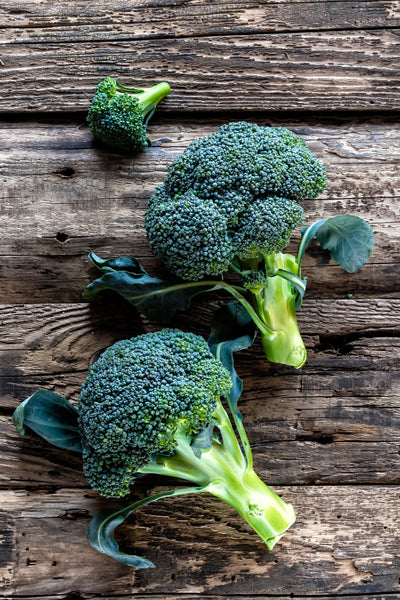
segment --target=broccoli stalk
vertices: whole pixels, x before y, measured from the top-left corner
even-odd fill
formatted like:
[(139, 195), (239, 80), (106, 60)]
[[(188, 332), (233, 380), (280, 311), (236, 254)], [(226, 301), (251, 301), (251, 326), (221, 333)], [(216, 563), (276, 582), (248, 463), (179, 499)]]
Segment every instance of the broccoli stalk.
[(152, 144), (146, 133), (147, 125), (159, 102), (170, 93), (171, 89), (167, 82), (162, 82), (151, 87), (141, 89), (124, 87), (111, 77), (108, 77), (98, 85), (88, 112), (87, 120), (91, 131), (95, 137), (110, 146), (125, 151), (135, 151), (144, 149)]
[(186, 433), (178, 433), (175, 437), (176, 445), (172, 456), (157, 456), (156, 464), (151, 463), (139, 469), (137, 473), (177, 477), (198, 484), (203, 492), (207, 492), (224, 501), (235, 509), (259, 536), (267, 546), (271, 550), (294, 521), (295, 517), (293, 507), (286, 503), (261, 480), (253, 469), (251, 450), (247, 447), (247, 457), (244, 456), (227, 413), (219, 399), (213, 414), (213, 421), (221, 436), (221, 440), (213, 440), (212, 445), (198, 453), (194, 451)]
[(153, 86), (139, 89), (135, 88), (127, 88), (116, 82), (117, 89), (116, 94), (121, 93), (117, 90), (122, 90), (122, 92), (128, 92), (139, 101), (140, 108), (142, 112), (144, 122), (147, 124), (154, 112), (159, 102), (171, 92), (170, 85), (166, 82), (159, 83)]
[(263, 256), (263, 263), (264, 273), (260, 271), (260, 264), (258, 264), (255, 271), (246, 269), (249, 265), (249, 261), (240, 261), (242, 269), (241, 274), (250, 297), (249, 301), (254, 309), (254, 314), (242, 300), (242, 303), (248, 311), (259, 331), (262, 344), (266, 357), (272, 362), (284, 364), (300, 368), (306, 360), (306, 351), (303, 340), (298, 327), (296, 312), (296, 308), (298, 300), (298, 292), (292, 283), (293, 279), (301, 285), (301, 281), (298, 277), (299, 267), (296, 258), (292, 255), (279, 252)]

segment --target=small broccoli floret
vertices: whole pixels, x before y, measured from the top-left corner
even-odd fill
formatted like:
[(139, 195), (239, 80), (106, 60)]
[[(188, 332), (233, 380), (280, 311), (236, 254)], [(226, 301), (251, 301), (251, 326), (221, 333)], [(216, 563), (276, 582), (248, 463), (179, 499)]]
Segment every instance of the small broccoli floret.
[(114, 78), (108, 77), (97, 86), (91, 105), (89, 109), (87, 119), (90, 129), (94, 136), (110, 146), (125, 151), (135, 151), (144, 149), (151, 144), (146, 132), (148, 122), (154, 112), (157, 105), (171, 91), (168, 83), (163, 82), (149, 88), (137, 89), (131, 89), (123, 87)]
[(221, 363), (214, 358), (202, 337), (189, 333), (166, 329), (162, 331), (119, 342), (104, 352), (91, 368), (81, 391), (79, 405), (80, 421), (84, 451), (84, 467), (88, 482), (104, 496), (122, 496), (127, 494), (135, 472), (151, 461), (151, 457), (156, 454), (170, 454), (174, 451), (177, 433), (193, 437), (210, 423), (218, 398), (229, 390), (231, 383), (229, 375)]
[(274, 197), (272, 198), (259, 199), (252, 204), (241, 214), (235, 235), (233, 237), (233, 243), (235, 250), (235, 255), (240, 259), (254, 258), (259, 257), (261, 261), (263, 256), (281, 251), (288, 245), (293, 229), (302, 221), (303, 209), (297, 202), (284, 198)]
[(259, 270), (257, 271), (250, 271), (243, 275), (242, 279), (243, 285), (245, 288), (255, 294), (261, 291), (266, 286), (267, 282), (267, 278), (264, 272)]
[[(145, 220), (148, 239), (153, 253), (164, 261), (173, 273), (187, 281), (198, 281), (207, 276), (222, 275), (230, 267), (243, 278), (244, 295), (254, 294), (247, 299), (238, 295), (240, 290), (231, 288), (233, 295), (247, 307), (262, 336), (273, 342), (264, 346), (268, 359), (299, 367), (305, 362), (306, 353), (297, 325), (295, 310), (297, 295), (292, 283), (300, 276), (299, 266), (288, 256), (286, 263), (282, 256), (294, 229), (302, 220), (303, 211), (299, 202), (306, 198), (315, 198), (327, 186), (324, 166), (308, 148), (303, 140), (285, 128), (264, 127), (246, 122), (226, 124), (209, 136), (192, 142), (182, 155), (175, 160), (164, 183), (160, 186), (150, 201)], [(252, 275), (253, 271), (264, 272), (265, 286), (260, 285), (260, 275)], [(274, 286), (279, 286), (279, 293), (273, 295)], [(286, 278), (283, 282), (277, 281), (282, 274)], [(278, 322), (274, 319), (277, 314), (282, 315)]]
[[(193, 191), (189, 191), (175, 198), (173, 202), (163, 201), (162, 192), (152, 199), (153, 207), (147, 212), (146, 225), (158, 249), (157, 255), (162, 257), (167, 266), (179, 276), (185, 279), (194, 280), (202, 278), (204, 274), (217, 275), (227, 270), (233, 257), (233, 246), (231, 237), (228, 231), (226, 215), (220, 212), (214, 202), (201, 200)], [(196, 260), (192, 260), (195, 254)]]

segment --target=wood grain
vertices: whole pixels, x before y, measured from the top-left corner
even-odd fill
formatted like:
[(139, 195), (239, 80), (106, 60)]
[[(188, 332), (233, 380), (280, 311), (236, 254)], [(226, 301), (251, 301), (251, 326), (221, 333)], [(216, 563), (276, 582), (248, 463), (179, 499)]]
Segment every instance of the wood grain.
[[(86, 258), (88, 251), (95, 251), (102, 256), (133, 255), (142, 262), (151, 273), (168, 277), (158, 261), (151, 255), (143, 226), (144, 213), (150, 196), (165, 177), (168, 167), (192, 140), (209, 134), (223, 124), (221, 120), (206, 120), (199, 123), (189, 119), (182, 123), (174, 120), (154, 123), (150, 131), (154, 145), (139, 155), (129, 157), (111, 153), (95, 145), (89, 132), (80, 122), (63, 122), (3, 123), (0, 129), (0, 169), (4, 176), (0, 196), (2, 203), (2, 222), (0, 230), (1, 279), (4, 283), (2, 302), (38, 302), (79, 301), (83, 290), (95, 274)], [(271, 120), (257, 120), (275, 126), (284, 125), (305, 139), (308, 145), (327, 166), (328, 188), (317, 200), (304, 202), (306, 223), (339, 212), (350, 212), (365, 218), (373, 227), (376, 237), (376, 247), (367, 265), (358, 273), (349, 276), (327, 259), (327, 254), (312, 244), (304, 262), (304, 271), (308, 276), (308, 296), (345, 297), (348, 292), (372, 296), (397, 296), (400, 290), (399, 217), (398, 199), (400, 195), (399, 162), (400, 132), (396, 118), (369, 119)]]
[[(74, 591), (65, 596), (64, 594), (60, 595), (45, 595), (46, 600), (126, 600), (126, 595), (122, 596), (118, 595), (105, 595), (101, 594), (101, 596)], [(220, 600), (221, 596), (199, 594), (195, 592), (191, 594), (167, 594), (170, 600), (207, 600)], [(398, 600), (398, 594), (375, 594), (371, 595), (357, 594), (357, 600)], [(224, 595), (222, 599), (227, 600), (253, 600), (257, 597), (257, 600), (270, 600), (271, 596), (257, 595), (256, 597), (247, 595)], [(289, 595), (284, 595), (274, 596), (274, 600), (287, 600), (288, 598), (296, 600), (313, 600), (316, 598), (312, 596), (297, 595), (292, 593)], [(151, 594), (135, 594), (133, 597), (137, 600), (159, 600), (160, 596)], [(339, 595), (341, 600), (354, 600), (354, 596)], [(320, 600), (330, 600), (330, 596), (319, 595)], [(30, 600), (32, 597), (23, 596), (19, 596), (19, 600)]]
[(295, 506), (299, 519), (270, 554), (230, 507), (210, 497), (170, 499), (153, 504), (138, 512), (136, 518), (120, 528), (119, 541), (126, 551), (141, 553), (156, 563), (156, 570), (133, 570), (97, 553), (87, 545), (84, 530), (91, 516), (107, 502), (98, 500), (94, 492), (72, 489), (60, 489), (54, 493), (14, 491), (1, 492), (1, 511), (7, 511), (7, 520), (2, 522), (8, 544), (2, 563), (4, 593), (11, 589), (14, 595), (55, 595), (73, 589), (85, 594), (139, 594), (192, 594), (261, 596), (268, 590), (269, 595), (323, 595), (327, 588), (337, 597), (347, 594), (378, 594), (386, 591), (399, 592), (398, 574), (399, 570), (398, 501), (400, 488), (396, 486), (324, 486), (315, 488), (283, 487), (277, 491)]
[[(256, 465), (263, 477), (273, 484), (400, 483), (400, 463), (398, 459), (400, 422), (398, 365), (400, 358), (400, 301), (349, 300), (323, 303), (317, 300), (307, 302), (299, 315), (300, 327), (305, 333), (309, 358), (302, 370), (267, 363), (257, 342), (252, 348), (235, 356), (238, 373), (244, 377), (244, 391), (241, 401), (241, 408), (254, 451)], [(89, 365), (104, 348), (117, 340), (149, 329), (148, 323), (128, 319), (127, 313), (112, 305), (95, 310), (88, 304), (0, 306), (0, 403), (4, 415), (10, 414), (19, 402), (40, 388), (51, 389), (75, 402)], [(0, 487), (86, 486), (79, 456), (51, 448), (33, 435), (19, 436), (7, 416), (0, 418), (2, 445)], [(200, 316), (196, 313), (184, 328), (200, 332), (197, 322)], [(173, 325), (182, 326), (178, 319)], [(207, 336), (207, 328), (200, 331)]]
[(111, 40), (193, 37), (306, 30), (368, 29), (400, 26), (398, 2), (391, 0), (373, 0), (349, 2), (337, 0), (325, 2), (316, 1), (300, 2), (293, 0), (279, 0), (267, 2), (221, 0), (217, 3), (200, 0), (171, 1), (167, 0), (153, 0), (137, 3), (121, 0), (113, 6), (102, 0), (95, 5), (79, 0), (72, 0), (66, 4), (55, 4), (49, 1), (26, 0), (17, 4), (12, 0), (3, 0), (0, 11), (3, 25), (0, 29), (3, 42), (17, 43), (60, 42), (64, 43)]
[[(217, 0), (138, 0), (98, 1), (2, 0), (0, 8), (0, 67), (2, 76), (0, 152), (0, 597), (9, 600), (112, 600), (198, 600), (317, 600), (400, 600), (399, 508), (400, 490), (400, 230), (399, 36), (400, 8), (398, 0)], [(340, 212), (356, 213), (372, 224), (377, 248), (361, 272), (348, 276), (313, 243), (303, 263), (308, 280), (307, 296), (298, 318), (309, 356), (302, 370), (266, 363), (259, 340), (235, 357), (236, 367), (245, 384), (240, 404), (259, 474), (296, 508), (297, 522), (270, 554), (230, 507), (210, 497), (173, 498), (145, 507), (118, 530), (118, 540), (124, 551), (141, 553), (156, 563), (157, 570), (134, 570), (93, 551), (86, 542), (85, 528), (94, 512), (117, 503), (99, 498), (86, 484), (79, 455), (52, 448), (32, 434), (18, 435), (10, 419), (16, 405), (39, 388), (52, 389), (76, 403), (89, 364), (113, 341), (160, 328), (111, 295), (89, 304), (82, 302), (81, 292), (96, 273), (85, 258), (90, 249), (103, 256), (122, 254), (137, 256), (152, 274), (167, 277), (166, 269), (151, 255), (142, 226), (147, 201), (164, 178), (171, 162), (192, 140), (207, 135), (229, 120), (250, 120), (265, 124), (286, 126), (302, 137), (327, 167), (329, 186), (317, 201), (305, 201), (305, 223)], [(85, 114), (97, 83), (110, 74), (126, 85), (148, 85), (166, 78), (173, 92), (162, 101), (148, 128), (154, 146), (135, 156), (119, 155), (95, 143), (85, 123)], [(190, 312), (176, 315), (171, 324), (207, 336), (211, 314), (225, 299), (224, 295), (198, 297)], [(150, 478), (139, 479), (131, 497), (139, 498), (162, 486), (181, 483)]]
[(399, 59), (399, 43), (397, 29), (360, 30), (283, 33), (166, 39), (106, 41), (66, 43), (45, 42), (2, 45), (2, 71), (4, 92), (0, 99), (0, 113), (86, 111), (98, 82), (108, 75), (116, 76), (126, 86), (143, 86), (166, 79), (174, 92), (160, 104), (159, 112), (213, 111), (225, 114), (234, 111), (333, 111), (350, 109), (390, 111), (398, 109)]

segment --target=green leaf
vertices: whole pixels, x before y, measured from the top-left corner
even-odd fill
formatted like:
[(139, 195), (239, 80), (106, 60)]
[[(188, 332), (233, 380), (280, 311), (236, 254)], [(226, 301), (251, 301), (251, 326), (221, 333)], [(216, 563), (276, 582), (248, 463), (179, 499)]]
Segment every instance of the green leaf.
[(126, 271), (134, 276), (139, 276), (146, 273), (140, 263), (135, 259), (131, 257), (119, 257), (108, 259), (102, 259), (95, 254), (90, 252), (89, 257), (93, 264), (100, 270), (104, 272)]
[(296, 291), (296, 295), (295, 306), (297, 309), (301, 307), (306, 289), (307, 278), (301, 278), (289, 271), (281, 269), (278, 269), (273, 276), (279, 276), (285, 279), (291, 283), (294, 287)]
[(216, 289), (220, 289), (221, 286), (218, 281), (207, 281), (171, 283), (148, 275), (141, 265), (134, 258), (124, 257), (103, 260), (92, 253), (88, 257), (105, 275), (89, 284), (84, 294), (84, 298), (91, 298), (103, 290), (111, 290), (116, 292), (133, 305), (149, 319), (167, 322), (177, 310), (183, 311), (188, 309), (192, 298), (199, 294)]
[(50, 391), (46, 390), (39, 390), (20, 404), (13, 413), (12, 420), (19, 433), (23, 435), (25, 432), (25, 426), (29, 428), (41, 437), (53, 445), (61, 448), (78, 452), (82, 452), (81, 438), (78, 423), (78, 410), (61, 396)]
[(332, 258), (348, 272), (353, 273), (362, 267), (370, 256), (374, 246), (374, 235), (370, 226), (362, 219), (356, 216), (350, 215), (339, 215), (329, 219), (316, 231), (315, 235), (322, 248), (330, 251)]
[[(346, 214), (340, 215), (320, 221), (302, 230), (303, 239), (308, 242), (312, 236), (315, 236), (323, 249), (327, 249), (334, 260), (348, 272), (352, 273), (358, 270), (365, 264), (372, 252), (374, 245), (374, 235), (370, 226), (361, 218), (353, 215)], [(302, 239), (300, 246), (304, 243)], [(301, 254), (299, 263), (303, 255)]]
[(215, 424), (211, 421), (208, 426), (201, 430), (193, 439), (191, 443), (191, 447), (195, 456), (198, 458), (200, 458), (203, 451), (211, 447), (214, 438), (213, 435)]
[(210, 348), (215, 357), (219, 358), (229, 372), (233, 383), (229, 396), (230, 408), (232, 412), (236, 409), (238, 400), (242, 392), (243, 385), (242, 381), (237, 374), (234, 367), (233, 353), (249, 347), (253, 342), (255, 335), (255, 327), (248, 313), (244, 307), (237, 303), (233, 302), (229, 302), (215, 313), (211, 327), (212, 327), (208, 342)]
[(202, 487), (182, 488), (174, 490), (170, 490), (147, 497), (121, 509), (109, 511), (103, 511), (94, 517), (89, 524), (86, 530), (87, 537), (90, 545), (98, 551), (111, 557), (126, 565), (138, 568), (150, 568), (155, 566), (151, 561), (136, 555), (131, 555), (126, 553), (120, 552), (118, 544), (115, 539), (114, 535), (115, 529), (133, 512), (140, 507), (155, 501), (166, 497), (194, 493), (200, 493), (206, 490), (206, 486)]

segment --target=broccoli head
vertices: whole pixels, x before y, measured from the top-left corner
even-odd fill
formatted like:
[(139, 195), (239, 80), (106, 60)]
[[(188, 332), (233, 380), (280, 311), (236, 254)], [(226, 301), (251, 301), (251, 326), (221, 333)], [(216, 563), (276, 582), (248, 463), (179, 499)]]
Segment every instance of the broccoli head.
[[(147, 474), (173, 477), (189, 482), (189, 486), (166, 490), (137, 500), (114, 511), (106, 511), (94, 517), (87, 528), (88, 540), (94, 548), (126, 564), (143, 568), (155, 565), (146, 559), (120, 552), (113, 536), (114, 528), (137, 508), (159, 499), (174, 495), (208, 493), (232, 505), (271, 550), (295, 518), (293, 507), (285, 502), (263, 483), (254, 470), (252, 453), (237, 403), (243, 386), (233, 367), (233, 351), (251, 344), (251, 337), (246, 334), (234, 339), (226, 335), (232, 324), (242, 322), (235, 309), (226, 316), (228, 328), (223, 334), (218, 328), (213, 331), (208, 344), (202, 337), (175, 329), (166, 329), (118, 342), (106, 350), (90, 368), (76, 407), (57, 394), (41, 389), (21, 403), (13, 415), (13, 421), (21, 435), (27, 427), (58, 447), (82, 452), (85, 474), (91, 486), (106, 497), (119, 497), (127, 495), (136, 478)], [(243, 324), (241, 334), (247, 329)]]
[[(303, 140), (285, 128), (264, 127), (246, 122), (225, 124), (214, 133), (191, 143), (182, 155), (176, 159), (170, 168), (166, 179), (150, 200), (145, 221), (148, 239), (153, 253), (162, 260), (175, 275), (190, 281), (198, 281), (207, 276), (219, 276), (231, 268), (243, 278), (244, 294), (250, 294), (249, 312), (261, 332), (264, 348), (270, 360), (299, 367), (305, 362), (306, 353), (297, 325), (295, 314), (297, 291), (292, 285), (299, 273), (298, 265), (281, 253), (289, 243), (292, 232), (302, 220), (303, 210), (299, 202), (306, 198), (315, 198), (327, 186), (324, 166), (308, 148)], [(291, 280), (278, 281), (280, 275), (289, 270)], [(233, 295), (238, 297), (238, 288)]]
[(79, 402), (79, 418), (82, 437), (85, 474), (90, 484), (104, 496), (122, 496), (127, 494), (136, 472), (151, 461), (153, 455), (173, 453), (177, 435), (194, 436), (208, 425), (216, 408), (217, 399), (228, 392), (231, 385), (229, 374), (220, 362), (213, 357), (205, 340), (199, 336), (177, 330), (165, 329), (161, 332), (153, 333), (118, 342), (104, 352), (98, 360), (90, 367), (88, 376), (82, 387)]
[(226, 124), (211, 135), (191, 143), (182, 155), (174, 161), (165, 180), (150, 201), (146, 216), (147, 235), (153, 253), (164, 261), (172, 272), (186, 280), (197, 280), (209, 275), (218, 275), (227, 270), (236, 256), (240, 259), (279, 252), (287, 246), (293, 229), (302, 221), (303, 210), (297, 201), (310, 197), (315, 198), (326, 186), (325, 168), (308, 149), (303, 140), (285, 128), (264, 127), (245, 122)]
[(97, 87), (88, 112), (87, 120), (90, 129), (94, 136), (109, 146), (125, 151), (135, 151), (144, 149), (151, 144), (146, 132), (148, 122), (154, 112), (157, 105), (171, 91), (168, 83), (163, 82), (149, 88), (137, 89), (131, 89), (123, 87), (114, 78), (108, 77), (97, 85)]
[[(301, 201), (306, 198), (315, 198), (326, 186), (325, 168), (299, 137), (282, 127), (263, 127), (252, 123), (240, 122), (225, 125), (209, 136), (194, 141), (172, 164), (165, 180), (150, 200), (145, 219), (147, 235), (153, 253), (164, 261), (172, 273), (184, 280), (170, 283), (150, 276), (136, 260), (129, 257), (104, 260), (91, 253), (90, 258), (105, 275), (88, 286), (84, 297), (90, 298), (106, 288), (115, 290), (150, 318), (160, 318), (164, 321), (176, 311), (189, 309), (190, 299), (200, 292), (223, 289), (229, 292), (245, 309), (259, 331), (266, 356), (270, 361), (300, 368), (306, 360), (306, 350), (298, 328), (295, 310), (301, 306), (307, 280), (301, 276), (301, 264), (306, 246), (314, 237), (347, 272), (353, 273), (364, 265), (374, 247), (374, 237), (370, 226), (362, 219), (353, 215), (338, 215), (320, 220), (301, 230), (301, 239), (295, 256), (286, 251), (295, 227), (302, 222), (303, 212)], [(235, 275), (231, 282), (223, 278), (228, 269)]]
[[(232, 405), (231, 389), (232, 381), (236, 381), (236, 393), (240, 394), (237, 376), (231, 364), (231, 372), (212, 353), (206, 341), (200, 336), (175, 329), (164, 330), (121, 341), (108, 348), (90, 368), (87, 378), (82, 387), (78, 405), (78, 421), (81, 434), (83, 458), (85, 475), (92, 487), (108, 498), (128, 495), (135, 478), (147, 474), (177, 477), (198, 485), (176, 493), (208, 492), (225, 501), (235, 508), (271, 549), (294, 520), (293, 508), (285, 503), (261, 481), (254, 471), (251, 451), (240, 414)], [(231, 410), (231, 419), (223, 406), (222, 398)], [(157, 496), (151, 496), (133, 506), (152, 501)]]

